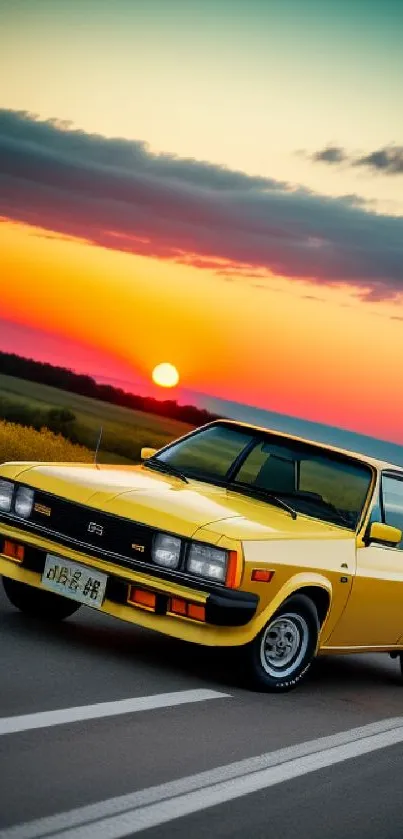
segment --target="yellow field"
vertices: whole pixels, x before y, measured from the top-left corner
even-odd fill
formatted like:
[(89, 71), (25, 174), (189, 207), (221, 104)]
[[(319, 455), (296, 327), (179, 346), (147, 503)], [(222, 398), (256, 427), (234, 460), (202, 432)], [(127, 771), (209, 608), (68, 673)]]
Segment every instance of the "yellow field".
[(72, 444), (60, 435), (56, 435), (46, 429), (39, 431), (29, 428), (25, 428), (16, 424), (0, 421), (0, 463), (7, 461), (32, 461), (73, 462), (92, 462), (94, 457), (93, 452), (80, 445)]

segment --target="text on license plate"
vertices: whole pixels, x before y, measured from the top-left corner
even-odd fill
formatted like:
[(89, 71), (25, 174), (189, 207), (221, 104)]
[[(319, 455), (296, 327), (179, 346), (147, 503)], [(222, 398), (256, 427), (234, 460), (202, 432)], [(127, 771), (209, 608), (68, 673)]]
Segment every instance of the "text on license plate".
[(107, 579), (107, 575), (78, 563), (55, 556), (47, 553), (45, 565), (41, 580), (43, 586), (56, 593), (90, 606), (97, 608), (101, 607), (105, 594)]

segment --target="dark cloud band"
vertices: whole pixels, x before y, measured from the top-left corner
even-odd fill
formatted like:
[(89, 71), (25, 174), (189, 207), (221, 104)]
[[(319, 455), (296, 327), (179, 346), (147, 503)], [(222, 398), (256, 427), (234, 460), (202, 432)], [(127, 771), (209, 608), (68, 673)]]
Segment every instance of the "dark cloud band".
[(0, 114), (0, 215), (109, 248), (152, 257), (174, 260), (227, 273), (270, 275), (276, 274), (327, 285), (346, 283), (358, 288), (370, 299), (388, 298), (403, 292), (403, 219), (374, 213), (368, 210), (353, 197), (332, 199), (268, 178), (254, 177), (219, 166), (173, 156), (152, 154), (143, 142), (107, 138), (79, 131), (54, 121), (40, 121), (28, 114), (2, 110)]

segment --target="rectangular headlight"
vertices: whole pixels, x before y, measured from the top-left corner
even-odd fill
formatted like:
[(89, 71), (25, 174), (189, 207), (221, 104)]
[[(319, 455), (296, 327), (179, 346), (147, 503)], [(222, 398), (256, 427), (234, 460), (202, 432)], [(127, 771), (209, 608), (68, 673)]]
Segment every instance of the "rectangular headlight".
[(153, 541), (152, 552), (152, 557), (154, 562), (158, 565), (163, 567), (175, 569), (178, 567), (180, 559), (181, 539), (167, 534), (158, 533)]
[(3, 480), (0, 480), (0, 511), (7, 512), (11, 511), (12, 500), (14, 488), (14, 484), (11, 482)]
[(189, 572), (213, 581), (224, 582), (226, 575), (228, 554), (225, 550), (214, 548), (206, 545), (192, 544), (189, 549), (186, 566)]
[(32, 489), (25, 487), (19, 487), (16, 496), (14, 506), (15, 513), (19, 516), (24, 518), (28, 518), (31, 514), (33, 506), (34, 500), (34, 492)]

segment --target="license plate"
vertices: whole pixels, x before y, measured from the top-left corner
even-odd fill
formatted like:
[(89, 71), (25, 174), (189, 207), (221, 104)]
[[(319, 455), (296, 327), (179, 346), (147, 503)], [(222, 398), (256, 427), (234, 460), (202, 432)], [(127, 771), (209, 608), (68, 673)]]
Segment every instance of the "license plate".
[(47, 553), (45, 565), (41, 580), (42, 586), (56, 593), (95, 608), (101, 607), (105, 594), (107, 579), (107, 575), (77, 563)]

